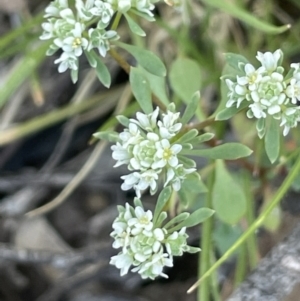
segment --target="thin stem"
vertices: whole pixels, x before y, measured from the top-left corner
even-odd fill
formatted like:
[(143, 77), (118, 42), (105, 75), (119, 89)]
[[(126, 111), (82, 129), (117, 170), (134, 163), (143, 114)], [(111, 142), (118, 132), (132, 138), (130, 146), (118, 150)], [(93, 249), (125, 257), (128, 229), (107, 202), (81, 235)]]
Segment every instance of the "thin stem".
[[(200, 254), (200, 275), (203, 276), (210, 266), (210, 254), (212, 247), (211, 239), (212, 235), (213, 218), (209, 218), (204, 222), (202, 226), (201, 241), (201, 246), (202, 250)], [(208, 177), (208, 193), (205, 202), (205, 207), (212, 208), (212, 191), (214, 180), (214, 170), (212, 170)], [(209, 300), (210, 292), (210, 284), (208, 280), (207, 280), (203, 282), (203, 285), (198, 290), (198, 301), (205, 300)]]
[(244, 244), (240, 247), (239, 251), (237, 263), (235, 274), (234, 285), (236, 287), (242, 282), (246, 274), (247, 267), (246, 254), (247, 254), (245, 244)]
[(128, 74), (130, 73), (130, 67), (131, 67), (122, 56), (120, 56), (116, 50), (112, 48), (108, 51), (109, 53), (116, 61), (124, 71)]
[(248, 229), (224, 255), (205, 273), (202, 276), (187, 292), (188, 293), (192, 292), (223, 263), (251, 236), (263, 223), (266, 218), (278, 204), (289, 188), (292, 184), (295, 179), (298, 175), (300, 170), (300, 155), (292, 168), (274, 197), (274, 198), (265, 209), (258, 217), (252, 225)]
[(122, 16), (122, 13), (118, 12), (117, 13), (114, 19), (113, 23), (111, 27), (111, 30), (117, 31), (116, 30), (119, 24), (120, 20)]
[[(249, 178), (249, 174), (245, 171), (243, 178), (243, 182), (244, 190), (246, 194), (246, 198), (247, 204), (246, 202), (247, 209), (246, 214), (247, 224), (248, 226), (254, 223), (255, 219), (254, 212), (254, 202), (251, 191), (251, 186)], [(247, 251), (249, 256), (249, 260), (250, 268), (252, 269), (257, 265), (258, 259), (258, 253), (257, 242), (256, 238), (255, 233), (252, 233), (249, 237), (246, 243), (247, 245)]]

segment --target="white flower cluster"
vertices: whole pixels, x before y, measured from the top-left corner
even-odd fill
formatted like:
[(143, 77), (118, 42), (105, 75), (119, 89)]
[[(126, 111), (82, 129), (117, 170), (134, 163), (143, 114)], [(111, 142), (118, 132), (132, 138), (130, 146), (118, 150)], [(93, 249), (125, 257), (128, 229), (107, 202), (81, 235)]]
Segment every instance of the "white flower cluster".
[[(154, 6), (152, 2), (157, 2), (153, 0), (75, 0), (75, 12), (71, 9), (67, 0), (54, 0), (46, 7), (44, 16), (47, 20), (47, 22), (42, 23), (43, 33), (40, 37), (41, 40), (54, 40), (46, 54), (53, 55), (58, 49), (62, 49), (62, 54), (54, 63), (59, 64), (58, 71), (61, 73), (69, 69), (71, 70), (71, 75), (74, 82), (77, 82), (78, 72), (78, 59), (84, 51), (90, 51), (94, 48), (98, 50), (101, 56), (105, 57), (107, 52), (110, 48), (110, 42), (120, 38), (115, 30), (108, 30), (112, 18), (116, 12), (125, 13), (129, 10), (140, 14), (146, 16), (152, 20)], [(97, 24), (91, 28), (88, 28), (93, 24)]]
[[(183, 125), (179, 121), (179, 113), (174, 113), (168, 109), (166, 113), (162, 113), (162, 119), (158, 121), (159, 111), (158, 107), (150, 114), (145, 114), (138, 112), (136, 115), (137, 120), (133, 119), (129, 120), (128, 128), (119, 134), (119, 141), (111, 147), (113, 159), (117, 160), (115, 167), (125, 164), (132, 173), (121, 177), (124, 181), (121, 187), (124, 190), (135, 189), (137, 197), (140, 197), (141, 191), (150, 187), (150, 193), (153, 194), (157, 191), (159, 178), (164, 176), (164, 187), (170, 184), (176, 192), (181, 188), (181, 184), (187, 175), (195, 171), (196, 162), (179, 155), (183, 147), (180, 143), (176, 143), (176, 137)], [(186, 166), (187, 159), (190, 164)], [(189, 145), (190, 149), (193, 145)]]
[(247, 115), (250, 119), (254, 117), (259, 120), (256, 125), (259, 137), (262, 138), (265, 133), (265, 119), (269, 116), (280, 121), (280, 126), (284, 126), (283, 135), (286, 136), (291, 128), (296, 127), (300, 119), (300, 108), (297, 104), (297, 101), (300, 100), (300, 64), (291, 64), (291, 70), (284, 78), (284, 68), (280, 66), (283, 56), (282, 50), (278, 49), (274, 53), (268, 52), (264, 53), (258, 52), (256, 58), (262, 65), (256, 69), (252, 64), (240, 64), (240, 68), (244, 76), (237, 76), (235, 81), (226, 78), (226, 83), (229, 89), (227, 107), (236, 106), (238, 109), (242, 103), (247, 102), (249, 103)]
[[(42, 23), (43, 33), (39, 39), (46, 40), (50, 39), (54, 41), (47, 52), (47, 55), (53, 55), (59, 48), (63, 51), (59, 59), (55, 60), (55, 64), (59, 64), (58, 70), (60, 73), (70, 69), (73, 81), (77, 81), (78, 67), (78, 58), (82, 55), (83, 51), (89, 51), (94, 48), (98, 49), (99, 53), (104, 57), (110, 48), (110, 41), (118, 39), (118, 35), (115, 31), (106, 29), (110, 22), (114, 12), (110, 3), (99, 0), (75, 0), (76, 13), (69, 7), (68, 0), (56, 0), (51, 2), (45, 10), (45, 17), (48, 22)], [(93, 19), (97, 20), (97, 24), (95, 28), (90, 28), (86, 33), (87, 25)]]
[(111, 235), (114, 239), (113, 248), (117, 249), (122, 248), (122, 251), (117, 255), (111, 258), (110, 264), (115, 265), (120, 271), (121, 276), (127, 274), (131, 266), (134, 266), (131, 271), (139, 273), (143, 279), (149, 278), (153, 279), (159, 276), (167, 278), (167, 275), (163, 273), (164, 266), (173, 267), (173, 256), (180, 256), (185, 252), (198, 252), (200, 248), (191, 247), (187, 245), (187, 241), (188, 236), (185, 232), (187, 228), (183, 228), (179, 231), (174, 231), (170, 234), (167, 229), (158, 227), (153, 224), (153, 216), (150, 210), (146, 211), (140, 206), (133, 207), (126, 203), (125, 207), (118, 206), (119, 215), (115, 220), (112, 226), (114, 230)]

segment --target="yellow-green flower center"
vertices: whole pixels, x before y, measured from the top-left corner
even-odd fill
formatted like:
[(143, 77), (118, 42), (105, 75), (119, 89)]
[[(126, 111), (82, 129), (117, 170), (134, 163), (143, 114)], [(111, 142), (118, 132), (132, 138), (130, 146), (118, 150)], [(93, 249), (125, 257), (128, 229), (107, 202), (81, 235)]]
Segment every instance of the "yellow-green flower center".
[(77, 48), (81, 46), (82, 42), (81, 38), (78, 37), (74, 39), (72, 46), (73, 48)]
[(169, 160), (171, 158), (172, 154), (172, 153), (171, 149), (164, 149), (163, 155), (163, 159), (165, 160)]

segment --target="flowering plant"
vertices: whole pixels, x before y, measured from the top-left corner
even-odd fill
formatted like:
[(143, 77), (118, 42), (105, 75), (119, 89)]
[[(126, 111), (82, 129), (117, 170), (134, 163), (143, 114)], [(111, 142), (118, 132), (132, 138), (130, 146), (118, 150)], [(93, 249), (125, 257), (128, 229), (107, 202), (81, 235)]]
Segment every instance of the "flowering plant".
[[(203, 281), (198, 300), (217, 299), (217, 279), (213, 272), (234, 253), (243, 264), (236, 264), (236, 281), (257, 263), (256, 230), (261, 226), (273, 232), (280, 223), (280, 201), (289, 188), (300, 192), (299, 177), (300, 159), (294, 160), (299, 151), (298, 124), (300, 120), (299, 106), (300, 96), (300, 65), (295, 58), (297, 46), (289, 49), (289, 45), (296, 45), (296, 34), (292, 34), (285, 40), (265, 38), (261, 33), (272, 34), (281, 33), (289, 29), (289, 25), (275, 26), (247, 11), (238, 4), (219, 0), (142, 0), (54, 0), (45, 8), (41, 31), (37, 34), (35, 25), (40, 26), (41, 18), (37, 16), (27, 23), (28, 27), (19, 29), (0, 39), (1, 57), (12, 56), (26, 45), (22, 60), (4, 82), (0, 94), (0, 106), (6, 105), (0, 137), (1, 146), (82, 112), (90, 111), (89, 119), (105, 115), (108, 120), (94, 133), (91, 143), (97, 143), (84, 167), (62, 193), (63, 200), (95, 165), (108, 140), (115, 168), (123, 167), (121, 176), (121, 190), (134, 192), (134, 200), (126, 200), (118, 208), (118, 215), (112, 225), (112, 244), (118, 253), (112, 256), (110, 263), (119, 269), (122, 276), (131, 271), (137, 273), (144, 279), (167, 277), (165, 267), (173, 267), (175, 256), (198, 252), (199, 248), (190, 246), (189, 227), (201, 225), (199, 262), (201, 278), (211, 276), (210, 281)], [(31, 122), (16, 124), (13, 115), (19, 104), (10, 106), (5, 102), (28, 77), (32, 97), (39, 96), (39, 78), (35, 73), (46, 55), (53, 57), (59, 73), (70, 70), (71, 78), (79, 92), (67, 106), (46, 114)], [(112, 61), (126, 73), (128, 85), (110, 89), (107, 94), (102, 91), (110, 87), (115, 75), (109, 68)], [(271, 0), (267, 7), (275, 6), (272, 13), (253, 7), (253, 12), (259, 11), (261, 16), (276, 16), (278, 22), (288, 16), (278, 13), (278, 4)], [(29, 213), (35, 215), (47, 212), (60, 204), (56, 200)], [(96, 87), (100, 93), (90, 99), (86, 99), (93, 91), (90, 87), (96, 77), (102, 85)], [(144, 197), (149, 191), (153, 210), (145, 210)], [(84, 62), (92, 69), (89, 73), (78, 72)], [(272, 180), (287, 175), (285, 180), (273, 185)], [(227, 49), (244, 54), (226, 53)], [(232, 27), (233, 17), (239, 19)], [(11, 45), (10, 49), (4, 49), (4, 45)], [(34, 28), (27, 36), (27, 29)], [(225, 20), (219, 22), (220, 14)], [(224, 66), (222, 77), (220, 66)], [(246, 256), (250, 260), (244, 265)], [(245, 31), (245, 39), (240, 38)], [(41, 41), (36, 43), (37, 35)]]

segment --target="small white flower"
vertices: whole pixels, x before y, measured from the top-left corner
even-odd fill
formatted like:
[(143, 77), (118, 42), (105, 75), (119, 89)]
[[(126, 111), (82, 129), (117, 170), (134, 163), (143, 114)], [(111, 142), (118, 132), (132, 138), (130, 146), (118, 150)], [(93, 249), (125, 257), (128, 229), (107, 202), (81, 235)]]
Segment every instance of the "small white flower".
[(70, 33), (71, 35), (67, 37), (63, 40), (61, 45), (59, 45), (65, 52), (72, 53), (76, 56), (78, 57), (82, 55), (83, 51), (83, 49), (87, 49), (88, 44), (88, 40), (86, 38), (82, 37), (82, 33), (84, 29), (84, 25), (82, 23), (76, 22), (74, 28)]
[(133, 258), (129, 253), (123, 254), (125, 253), (120, 253), (117, 255), (112, 257), (110, 261), (110, 264), (115, 265), (118, 269), (122, 270), (120, 272), (121, 277), (128, 273), (129, 269), (133, 262)]
[(90, 11), (93, 16), (100, 17), (100, 20), (97, 26), (99, 28), (103, 29), (107, 27), (114, 13), (114, 11), (110, 3), (104, 2), (100, 0), (96, 0), (93, 8), (90, 9)]
[(50, 2), (50, 4), (46, 7), (45, 11), (45, 15), (44, 16), (45, 18), (52, 17), (59, 17), (60, 15), (59, 16), (60, 11), (66, 8), (68, 8), (68, 0), (57, 0)]
[(99, 52), (102, 57), (105, 57), (108, 50), (109, 51), (110, 49), (110, 41), (117, 40), (119, 37), (116, 31), (111, 30), (107, 31), (103, 29), (96, 28), (90, 28), (88, 32), (90, 40), (88, 48), (89, 52), (92, 48), (97, 48)]
[(287, 86), (286, 91), (287, 96), (291, 98), (292, 105), (293, 104), (297, 104), (297, 101), (300, 100), (300, 81), (297, 81), (296, 78), (292, 78), (289, 85)]
[(283, 54), (281, 50), (279, 49), (274, 52), (275, 53), (267, 52), (264, 53), (258, 52), (256, 58), (260, 61), (263, 68), (265, 70), (268, 72), (272, 72), (276, 70), (277, 69), (279, 60), (282, 58)]
[(155, 15), (151, 12), (155, 7), (151, 2), (150, 0), (132, 0), (132, 6), (136, 8), (137, 10), (150, 16), (151, 17), (153, 17)]
[(179, 161), (178, 160), (177, 155), (182, 149), (182, 145), (178, 144), (175, 144), (171, 145), (167, 138), (155, 143), (157, 150), (157, 151), (155, 155), (156, 159), (152, 166), (153, 169), (162, 168), (168, 164), (172, 167), (173, 167), (177, 166)]
[(121, 186), (121, 189), (125, 191), (134, 188), (136, 192), (136, 194), (138, 198), (141, 196), (141, 192), (149, 187), (150, 187), (150, 191), (153, 195), (157, 190), (158, 172), (150, 169), (151, 170), (145, 170), (147, 171), (141, 173), (137, 172), (134, 172), (128, 175), (123, 176), (120, 178), (124, 180), (124, 182)]
[(174, 266), (173, 265), (173, 259), (167, 254), (162, 252), (158, 253), (157, 253), (153, 255), (150, 262), (148, 261), (142, 264), (138, 270), (138, 272), (144, 280), (145, 279), (147, 278), (154, 279), (158, 276), (165, 277), (163, 278), (168, 278), (168, 276), (167, 275), (163, 273), (163, 269), (165, 266), (170, 267)]
[(120, 166), (124, 164), (128, 164), (130, 161), (131, 156), (130, 155), (126, 147), (122, 147), (124, 146), (120, 143), (118, 141), (115, 145), (111, 146), (112, 151), (112, 158), (115, 160), (117, 160), (117, 163), (113, 166), (116, 167)]
[(166, 187), (170, 183), (172, 187), (175, 191), (179, 191), (181, 187), (181, 183), (185, 180), (187, 175), (192, 173), (196, 171), (196, 168), (188, 168), (188, 169), (183, 167), (183, 164), (180, 164), (174, 168), (168, 168), (167, 174), (167, 178), (165, 182), (164, 187)]
[(60, 57), (60, 58), (55, 60), (54, 62), (55, 64), (59, 64), (58, 71), (60, 73), (62, 73), (69, 69), (77, 71), (78, 69), (78, 60), (76, 56), (71, 53), (63, 52)]
[(140, 127), (145, 130), (149, 132), (151, 132), (156, 128), (157, 124), (157, 118), (159, 113), (159, 109), (157, 106), (156, 109), (151, 113), (147, 115), (140, 112), (137, 112), (136, 115), (137, 120), (133, 119), (130, 119), (130, 122), (137, 124)]
[(93, 17), (91, 10), (93, 8), (94, 4), (94, 0), (85, 0), (87, 1), (79, 0), (75, 0), (75, 4), (77, 11), (78, 17), (84, 21), (90, 21)]
[(170, 111), (167, 111), (167, 113), (163, 115), (162, 121), (158, 121), (157, 124), (158, 125), (161, 138), (169, 139), (173, 137), (179, 132), (182, 127), (182, 124), (178, 122), (177, 122), (179, 118), (180, 113), (174, 113)]

